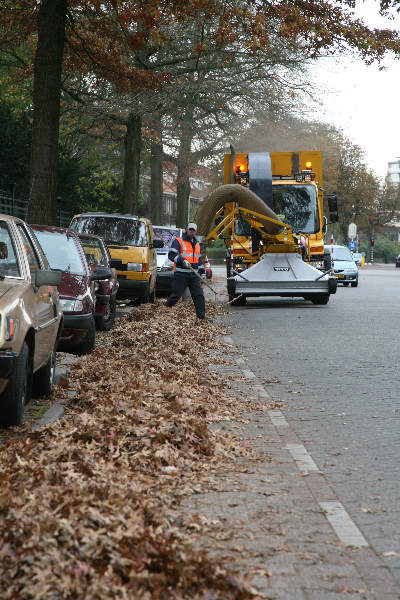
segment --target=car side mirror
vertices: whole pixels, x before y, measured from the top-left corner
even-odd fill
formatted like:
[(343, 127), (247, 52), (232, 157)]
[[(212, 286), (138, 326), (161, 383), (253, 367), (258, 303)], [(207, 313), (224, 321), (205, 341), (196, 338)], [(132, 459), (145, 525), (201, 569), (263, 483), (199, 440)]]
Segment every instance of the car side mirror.
[(90, 275), (90, 279), (93, 281), (98, 281), (108, 279), (112, 277), (112, 273), (110, 269), (106, 268), (98, 268)]
[(153, 242), (152, 248), (163, 248), (164, 246), (165, 245), (163, 240), (158, 239), (154, 239)]
[(38, 288), (44, 285), (49, 286), (59, 286), (61, 283), (62, 275), (62, 271), (44, 270), (36, 270), (34, 276), (34, 285)]

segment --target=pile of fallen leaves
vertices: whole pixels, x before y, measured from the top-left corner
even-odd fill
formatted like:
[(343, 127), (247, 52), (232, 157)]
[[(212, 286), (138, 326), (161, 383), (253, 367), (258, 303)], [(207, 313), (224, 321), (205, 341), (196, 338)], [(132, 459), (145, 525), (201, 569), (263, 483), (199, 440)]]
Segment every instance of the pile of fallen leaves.
[(188, 542), (191, 524), (179, 514), (179, 498), (200, 490), (202, 479), (206, 473), (243, 451), (239, 441), (210, 431), (207, 425), (207, 412), (224, 414), (235, 411), (235, 400), (227, 394), (224, 383), (206, 368), (211, 353), (220, 346), (221, 329), (213, 323), (196, 321), (191, 305), (185, 304), (171, 309), (158, 304), (138, 306), (127, 318), (119, 320), (100, 347), (72, 367), (68, 389), (57, 392), (69, 395), (64, 419), (36, 431), (25, 429), (0, 450), (0, 596), (5, 599), (124, 598), (156, 599), (183, 598), (246, 599), (254, 594), (243, 582), (209, 560), (204, 553), (194, 552)]

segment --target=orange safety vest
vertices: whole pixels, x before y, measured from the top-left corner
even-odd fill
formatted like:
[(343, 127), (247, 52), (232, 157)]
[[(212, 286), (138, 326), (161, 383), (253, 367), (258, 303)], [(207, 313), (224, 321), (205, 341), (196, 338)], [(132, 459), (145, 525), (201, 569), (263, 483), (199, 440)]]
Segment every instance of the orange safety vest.
[[(180, 238), (176, 238), (180, 245), (180, 253), (184, 260), (186, 260), (190, 263), (193, 268), (197, 269), (199, 261), (201, 256), (200, 247), (199, 243), (197, 241), (193, 249), (192, 242), (184, 240)], [(176, 266), (176, 262), (175, 264), (174, 271), (184, 272), (188, 273), (188, 269), (184, 269)]]

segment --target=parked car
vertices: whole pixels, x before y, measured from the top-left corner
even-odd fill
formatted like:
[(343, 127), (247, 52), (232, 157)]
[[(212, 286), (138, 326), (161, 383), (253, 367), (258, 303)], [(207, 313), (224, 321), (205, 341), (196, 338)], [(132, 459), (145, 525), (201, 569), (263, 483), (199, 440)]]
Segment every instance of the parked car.
[(4, 425), (19, 425), (23, 423), (24, 406), (30, 399), (32, 390), (36, 395), (47, 395), (52, 392), (55, 368), (56, 349), (63, 323), (63, 316), (56, 286), (60, 284), (62, 274), (51, 270), (41, 247), (32, 231), (25, 222), (17, 218), (0, 214), (0, 422)]
[(347, 247), (339, 245), (328, 245), (324, 247), (324, 253), (326, 257), (326, 262), (330, 262), (330, 257), (332, 253), (332, 247), (333, 249), (333, 274), (337, 280), (337, 282), (347, 286), (350, 284), (353, 288), (358, 286), (358, 269), (353, 259), (350, 251)]
[(168, 253), (173, 240), (177, 237), (181, 237), (184, 230), (180, 228), (163, 226), (153, 226), (154, 235), (156, 240), (162, 240), (163, 244), (161, 248), (157, 248), (157, 268), (156, 291), (157, 294), (169, 294), (171, 291), (171, 285), (173, 277), (173, 272), (174, 266), (173, 262), (168, 259)]
[(95, 299), (94, 282), (110, 278), (111, 274), (110, 269), (104, 268), (98, 269), (92, 274), (89, 268), (81, 243), (77, 234), (64, 228), (38, 225), (33, 225), (32, 227), (46, 255), (52, 269), (62, 271), (61, 283), (58, 287), (61, 305), (64, 315), (64, 324), (61, 334), (58, 349), (78, 355), (91, 353), (95, 346), (95, 323), (94, 319), (95, 307)]
[(156, 285), (157, 265), (156, 248), (161, 246), (163, 242), (154, 239), (152, 224), (148, 219), (127, 215), (100, 213), (87, 213), (74, 216), (69, 227), (76, 232), (98, 235), (104, 240), (110, 252), (111, 258), (111, 267), (116, 269), (119, 283), (118, 298), (125, 299), (136, 299), (143, 302), (154, 302)]
[(115, 269), (110, 268), (111, 258), (108, 250), (102, 239), (98, 236), (86, 234), (78, 234), (90, 269), (93, 274), (100, 269), (109, 268), (111, 273), (111, 278), (98, 281), (94, 284), (96, 299), (94, 313), (95, 321), (97, 329), (104, 331), (110, 330), (115, 320), (116, 312), (116, 298), (119, 286)]
[(395, 265), (397, 268), (400, 267), (400, 254), (396, 257), (395, 264)]

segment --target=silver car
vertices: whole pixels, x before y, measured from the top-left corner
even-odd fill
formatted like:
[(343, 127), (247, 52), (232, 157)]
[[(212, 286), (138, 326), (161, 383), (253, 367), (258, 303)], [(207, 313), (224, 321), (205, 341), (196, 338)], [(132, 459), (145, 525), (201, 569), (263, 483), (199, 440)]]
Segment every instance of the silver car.
[(61, 283), (61, 272), (51, 270), (42, 249), (30, 227), (23, 221), (17, 218), (0, 214), (0, 424), (5, 425), (21, 425), (23, 421), (24, 406), (29, 401), (32, 389), (36, 395), (48, 395), (52, 392), (54, 378), (56, 349), (63, 323), (63, 315), (56, 286)]
[(337, 280), (337, 282), (342, 284), (345, 286), (358, 287), (358, 269), (356, 264), (354, 261), (350, 251), (347, 247), (339, 245), (328, 245), (324, 247), (325, 262), (329, 262), (330, 259), (333, 260), (333, 274)]

